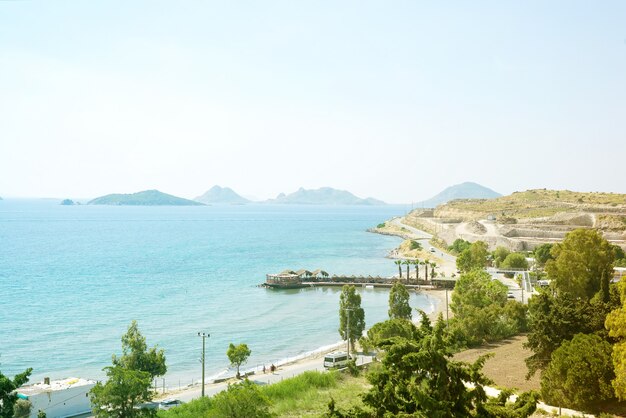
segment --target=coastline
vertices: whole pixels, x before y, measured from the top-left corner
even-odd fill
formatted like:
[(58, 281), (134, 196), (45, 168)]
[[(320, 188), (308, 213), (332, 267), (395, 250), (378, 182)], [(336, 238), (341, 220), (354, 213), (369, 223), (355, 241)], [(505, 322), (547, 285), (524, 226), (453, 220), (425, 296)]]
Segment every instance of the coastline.
[[(276, 370), (273, 374), (266, 370), (264, 374), (261, 367), (243, 368), (241, 373), (247, 375), (250, 380), (262, 385), (275, 383), (298, 375), (308, 371), (324, 371), (322, 359), (326, 354), (337, 350), (345, 346), (346, 342), (340, 341), (339, 342), (319, 347), (301, 354), (283, 359), (275, 363)], [(437, 289), (423, 288), (418, 292), (427, 296), (429, 300), (429, 307), (427, 315), (431, 322), (436, 321), (439, 314), (445, 315), (446, 306), (445, 301), (445, 290)], [(201, 397), (201, 384), (198, 382), (179, 389), (166, 387), (166, 393), (159, 393), (154, 397), (155, 401), (166, 399), (179, 399), (185, 402)], [(205, 390), (206, 396), (211, 396), (223, 390), (227, 389), (229, 385), (237, 382), (233, 371), (225, 371), (215, 376), (222, 375), (217, 379), (206, 378)], [(414, 315), (413, 322), (419, 325), (419, 318)], [(270, 365), (266, 365), (268, 370)]]

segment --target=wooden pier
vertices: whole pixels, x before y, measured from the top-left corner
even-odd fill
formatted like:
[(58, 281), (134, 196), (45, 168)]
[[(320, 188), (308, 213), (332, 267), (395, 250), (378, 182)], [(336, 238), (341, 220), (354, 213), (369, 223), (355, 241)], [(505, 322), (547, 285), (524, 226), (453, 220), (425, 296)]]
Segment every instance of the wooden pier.
[[(340, 287), (346, 285), (369, 288), (388, 288), (392, 287), (394, 283), (398, 281), (404, 284), (408, 288), (413, 288), (417, 289), (422, 286), (437, 287), (443, 288), (444, 287), (453, 288), (456, 280), (452, 278), (438, 278), (426, 280), (411, 278), (407, 281), (406, 278), (373, 276), (339, 275), (330, 275), (320, 270), (313, 272), (305, 270), (293, 271), (287, 270), (277, 274), (267, 274), (265, 283), (262, 283), (261, 286), (274, 289), (293, 289), (313, 287)], [(319, 274), (320, 271), (325, 274)]]

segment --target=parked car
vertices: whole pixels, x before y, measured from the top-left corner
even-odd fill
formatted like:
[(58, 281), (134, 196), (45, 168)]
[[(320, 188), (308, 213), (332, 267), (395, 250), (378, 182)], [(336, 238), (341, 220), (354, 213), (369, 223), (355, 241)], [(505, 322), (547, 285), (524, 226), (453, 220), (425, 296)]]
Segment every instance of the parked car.
[(515, 297), (514, 293), (511, 291), (510, 290), (507, 294), (507, 298), (510, 299), (514, 299)]
[(180, 405), (184, 403), (183, 402), (177, 399), (168, 399), (170, 400), (165, 400), (160, 402), (159, 405), (159, 410), (168, 410), (175, 407)]

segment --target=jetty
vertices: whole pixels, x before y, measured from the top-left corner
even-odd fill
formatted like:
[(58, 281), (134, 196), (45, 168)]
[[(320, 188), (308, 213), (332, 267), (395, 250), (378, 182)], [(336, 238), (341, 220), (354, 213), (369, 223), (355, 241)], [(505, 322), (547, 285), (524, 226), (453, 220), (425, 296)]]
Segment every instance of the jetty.
[(266, 274), (266, 281), (259, 286), (275, 289), (295, 289), (311, 287), (328, 287), (350, 285), (365, 287), (382, 288), (388, 288), (398, 281), (402, 282), (407, 288), (413, 288), (418, 289), (423, 286), (427, 286), (441, 288), (453, 288), (456, 282), (457, 278), (451, 278), (439, 277), (427, 280), (411, 278), (407, 279), (394, 276), (387, 277), (367, 275), (331, 275), (322, 270), (311, 271), (302, 269), (297, 271), (287, 270), (277, 274)]

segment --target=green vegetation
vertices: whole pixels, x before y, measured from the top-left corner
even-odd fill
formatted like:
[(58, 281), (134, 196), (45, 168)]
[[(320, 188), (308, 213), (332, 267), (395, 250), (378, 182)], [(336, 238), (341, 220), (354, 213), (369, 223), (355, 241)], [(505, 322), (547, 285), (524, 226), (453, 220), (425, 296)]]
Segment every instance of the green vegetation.
[[(522, 269), (527, 270), (529, 266), (525, 255), (521, 253), (511, 253), (506, 256), (506, 258), (500, 263), (500, 267), (504, 269)], [(506, 273), (505, 276), (511, 278), (514, 274), (510, 273)]]
[(510, 251), (506, 247), (498, 246), (494, 251), (492, 255), (494, 264), (496, 267), (500, 267), (501, 263), (510, 255)]
[(420, 250), (422, 249), (422, 245), (417, 241), (415, 240), (411, 240), (409, 246), (410, 250)]
[(475, 270), (461, 276), (456, 285), (452, 297), (451, 309), (454, 315), (450, 322), (449, 332), (457, 346), (474, 346), (487, 342), (497, 341), (514, 335), (526, 330), (526, 307), (519, 302), (507, 300), (507, 286), (496, 280), (492, 280), (487, 271)]
[(459, 238), (454, 241), (452, 245), (448, 247), (448, 251), (454, 255), (456, 255), (460, 254), (465, 250), (470, 248), (471, 244), (470, 242)]
[(13, 418), (29, 418), (31, 413), (32, 407), (32, 403), (28, 400), (22, 399), (18, 399), (14, 406), (14, 413)]
[(167, 370), (164, 352), (156, 347), (148, 349), (145, 338), (139, 331), (136, 321), (133, 321), (129, 327), (127, 333), (121, 337), (123, 354), (120, 358), (113, 355), (112, 360), (113, 365), (104, 369), (108, 378), (106, 383), (98, 382), (90, 392), (93, 414), (97, 417), (111, 418), (126, 417), (130, 418), (137, 417), (154, 416), (155, 411), (137, 408), (143, 403), (150, 401), (153, 395), (150, 388), (153, 377), (165, 374)]
[(409, 304), (409, 294), (405, 286), (399, 282), (395, 282), (390, 290), (389, 299), (389, 307), (388, 314), (390, 319), (399, 318), (410, 320), (412, 316), (411, 312), (411, 308)]
[(17, 394), (15, 390), (27, 382), (32, 372), (32, 368), (29, 368), (22, 373), (15, 375), (13, 379), (11, 379), (0, 372), (0, 418), (12, 418), (14, 415), (14, 411), (15, 405), (18, 399)]
[(216, 394), (212, 399), (212, 407), (207, 415), (208, 417), (223, 418), (269, 418), (273, 415), (269, 412), (270, 400), (263, 394), (258, 386), (246, 379), (242, 382), (235, 384), (229, 385), (227, 390)]
[(487, 244), (481, 241), (476, 241), (469, 246), (469, 248), (464, 249), (457, 258), (456, 263), (457, 267), (463, 274), (475, 269), (483, 269), (487, 262), (487, 258), (489, 253)]
[(395, 260), (394, 263), (395, 264), (398, 266), (399, 276), (400, 280), (402, 277), (402, 260)]
[[(381, 340), (377, 346), (385, 352), (380, 368), (374, 368), (367, 378), (372, 385), (371, 389), (363, 396), (364, 407), (356, 406), (343, 413), (332, 401), (329, 405), (328, 417), (385, 417), (390, 416), (439, 417), (445, 418), (460, 417), (526, 417), (533, 413), (536, 407), (536, 394), (523, 394), (515, 404), (506, 404), (505, 397), (492, 400), (486, 398), (483, 387), (490, 381), (480, 373), (485, 357), (471, 364), (451, 360), (450, 345), (445, 332), (446, 325), (441, 316), (434, 327), (422, 311), (422, 321), (409, 338), (397, 337)], [(468, 388), (465, 383), (469, 383), (474, 387)]]
[(384, 221), (383, 223), (379, 223), (377, 226), (377, 228), (381, 229), (386, 227), (386, 223)]
[(607, 315), (605, 325), (609, 332), (609, 336), (617, 340), (616, 344), (613, 347), (613, 351), (612, 358), (616, 377), (613, 383), (616, 396), (621, 400), (626, 400), (626, 282), (623, 281), (617, 285), (620, 293), (621, 305)]
[[(355, 341), (361, 337), (365, 328), (365, 315), (364, 310), (361, 306), (361, 296), (356, 291), (354, 286), (344, 285), (340, 297), (339, 316), (340, 320), (339, 329), (339, 333), (343, 340), (349, 340), (349, 345), (353, 347)], [(348, 316), (349, 318), (349, 330), (348, 327)]]
[(246, 362), (251, 354), (251, 351), (246, 344), (241, 344), (235, 345), (231, 343), (227, 351), (227, 356), (230, 362), (231, 362), (231, 366), (235, 366), (237, 370), (236, 375), (238, 379), (240, 376), (240, 366)]
[(601, 402), (613, 399), (615, 395), (611, 383), (615, 376), (611, 362), (611, 344), (596, 335), (584, 334), (578, 334), (570, 341), (564, 342), (552, 355), (551, 361), (541, 377), (542, 395), (549, 404), (556, 405), (566, 405), (571, 408), (587, 410), (596, 412), (597, 405)]
[[(345, 408), (350, 408), (363, 405), (359, 396), (368, 387), (364, 378), (356, 378), (334, 371), (324, 373), (313, 371), (309, 371), (295, 377), (267, 386), (258, 386), (246, 381), (229, 387), (227, 395), (217, 395), (212, 398), (201, 398), (168, 411), (159, 411), (159, 418), (188, 418), (223, 417), (262, 417), (269, 416), (292, 417), (319, 417), (326, 408), (330, 399), (336, 399), (336, 405)], [(243, 412), (248, 415), (236, 415)], [(257, 408), (246, 408), (251, 405)]]
[(122, 205), (145, 206), (170, 205), (171, 206), (181, 206), (204, 205), (203, 203), (181, 198), (161, 192), (157, 190), (149, 190), (130, 194), (112, 194), (104, 196), (92, 200), (87, 204), (106, 205)]
[[(604, 403), (621, 394), (620, 376), (614, 372), (622, 365), (619, 360), (620, 346), (624, 318), (620, 316), (621, 304), (616, 286), (609, 283), (615, 253), (612, 247), (597, 231), (583, 229), (570, 232), (562, 243), (554, 245), (550, 253), (554, 259), (546, 262), (546, 270), (552, 281), (551, 287), (532, 298), (529, 303), (529, 333), (527, 346), (534, 354), (526, 360), (530, 375), (543, 369), (541, 382), (543, 394), (548, 400), (581, 408), (587, 411), (598, 411)], [(609, 385), (613, 378), (613, 386)]]
[(589, 299), (602, 289), (603, 293), (601, 297), (606, 303), (608, 299), (608, 283), (613, 275), (613, 266), (615, 255), (613, 248), (602, 236), (598, 231), (592, 230), (578, 229), (567, 234), (565, 240), (561, 243), (555, 244), (551, 251), (554, 260), (547, 261), (545, 269), (550, 278), (554, 280), (558, 291), (570, 293), (576, 297)]
[(551, 252), (553, 244), (547, 243), (539, 246), (534, 249), (533, 254), (534, 257), (539, 266), (545, 266), (546, 262), (553, 259)]

